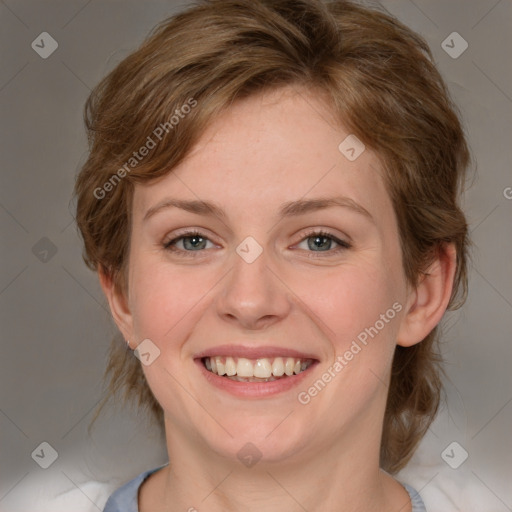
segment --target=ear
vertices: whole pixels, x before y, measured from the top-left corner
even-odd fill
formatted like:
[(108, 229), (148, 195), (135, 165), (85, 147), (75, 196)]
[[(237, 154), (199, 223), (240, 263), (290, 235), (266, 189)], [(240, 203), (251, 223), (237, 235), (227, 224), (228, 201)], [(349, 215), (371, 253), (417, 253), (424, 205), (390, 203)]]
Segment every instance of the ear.
[(127, 298), (123, 292), (116, 287), (111, 275), (102, 267), (98, 267), (98, 273), (100, 284), (109, 304), (112, 316), (118, 328), (130, 346), (133, 339), (133, 319), (128, 304)]
[(406, 313), (402, 320), (397, 337), (397, 345), (408, 347), (420, 342), (433, 330), (440, 321), (448, 305), (451, 296), (456, 267), (456, 250), (454, 244), (448, 243), (441, 246), (438, 251), (435, 259), (416, 288), (411, 291), (407, 302)]

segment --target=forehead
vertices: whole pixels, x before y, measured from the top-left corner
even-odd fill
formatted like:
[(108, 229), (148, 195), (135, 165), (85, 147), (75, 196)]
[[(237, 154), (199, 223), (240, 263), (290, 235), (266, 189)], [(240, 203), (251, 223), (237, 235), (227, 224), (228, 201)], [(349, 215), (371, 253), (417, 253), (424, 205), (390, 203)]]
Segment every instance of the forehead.
[(169, 196), (196, 200), (215, 201), (229, 214), (239, 219), (253, 215), (255, 211), (262, 215), (276, 209), (285, 202), (302, 199), (343, 195), (362, 205), (378, 218), (392, 213), (392, 207), (382, 177), (382, 166), (376, 154), (368, 148), (363, 148), (349, 131), (335, 120), (326, 102), (310, 91), (286, 88), (268, 92), (238, 101), (213, 120), (189, 155), (165, 177), (155, 182), (136, 186), (134, 200), (134, 217), (141, 217), (154, 205)]

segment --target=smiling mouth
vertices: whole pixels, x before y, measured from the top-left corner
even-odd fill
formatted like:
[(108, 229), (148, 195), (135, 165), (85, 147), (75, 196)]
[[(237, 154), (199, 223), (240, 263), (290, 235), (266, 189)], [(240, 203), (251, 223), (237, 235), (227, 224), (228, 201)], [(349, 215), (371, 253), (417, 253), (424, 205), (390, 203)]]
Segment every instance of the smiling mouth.
[(314, 360), (289, 357), (264, 358), (252, 359), (233, 357), (214, 356), (202, 358), (202, 362), (206, 369), (213, 374), (227, 378), (231, 380), (242, 382), (270, 382), (294, 376), (306, 370), (313, 364)]

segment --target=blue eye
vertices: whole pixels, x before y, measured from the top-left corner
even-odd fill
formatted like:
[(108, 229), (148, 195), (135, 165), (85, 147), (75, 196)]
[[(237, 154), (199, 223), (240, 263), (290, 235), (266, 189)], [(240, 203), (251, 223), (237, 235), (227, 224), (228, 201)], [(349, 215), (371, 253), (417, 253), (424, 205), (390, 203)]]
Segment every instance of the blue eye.
[[(177, 237), (163, 244), (164, 249), (170, 251), (179, 256), (194, 257), (196, 253), (203, 252), (204, 249), (210, 248), (215, 245), (206, 237), (198, 231), (190, 231), (181, 234)], [(313, 231), (303, 238), (299, 245), (307, 242), (306, 252), (317, 253), (321, 258), (323, 252), (327, 256), (334, 255), (352, 247), (350, 243), (339, 239), (330, 233), (323, 231)], [(339, 247), (333, 249), (333, 243)], [(315, 258), (317, 255), (310, 254)], [(178, 247), (181, 242), (182, 247)]]
[[(183, 252), (183, 250), (186, 252), (196, 252), (206, 248), (207, 242), (211, 243), (208, 238), (204, 237), (201, 233), (197, 232), (188, 232), (165, 243), (163, 248), (170, 250), (174, 252)], [(176, 249), (176, 245), (181, 241), (184, 249), (177, 248)]]
[[(306, 251), (312, 253), (307, 256), (314, 257), (312, 258), (336, 255), (352, 247), (350, 243), (340, 239), (328, 232), (320, 230), (322, 231), (313, 231), (306, 236), (297, 247), (300, 247), (300, 245), (306, 243), (307, 247)], [(333, 243), (339, 247), (333, 249)]]

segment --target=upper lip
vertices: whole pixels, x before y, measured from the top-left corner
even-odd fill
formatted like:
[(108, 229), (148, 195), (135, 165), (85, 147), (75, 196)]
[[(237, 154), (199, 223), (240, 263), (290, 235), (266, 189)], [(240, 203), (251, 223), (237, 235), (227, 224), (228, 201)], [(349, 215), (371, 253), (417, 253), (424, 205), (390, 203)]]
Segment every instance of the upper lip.
[(311, 353), (302, 352), (298, 350), (274, 346), (249, 346), (225, 344), (210, 348), (196, 354), (194, 358), (198, 359), (208, 357), (220, 356), (221, 357), (234, 357), (252, 359), (270, 358), (279, 357), (290, 357), (300, 359), (309, 359), (318, 360), (317, 356)]

